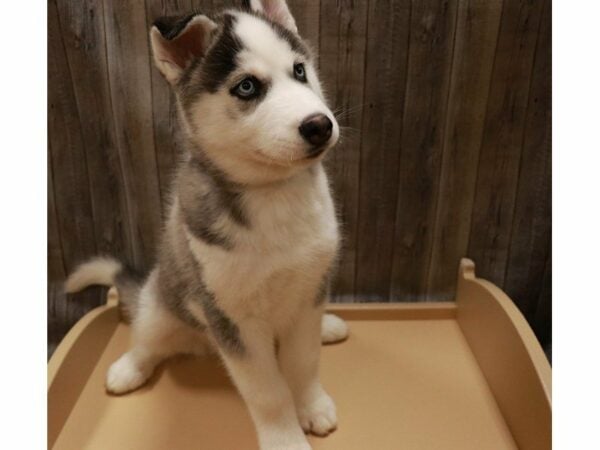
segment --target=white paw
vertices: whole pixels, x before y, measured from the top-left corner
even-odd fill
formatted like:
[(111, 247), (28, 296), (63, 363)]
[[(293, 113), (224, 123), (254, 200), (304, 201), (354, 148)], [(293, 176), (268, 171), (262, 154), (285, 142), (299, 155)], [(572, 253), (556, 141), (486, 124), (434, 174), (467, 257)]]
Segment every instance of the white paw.
[(337, 428), (337, 419), (336, 408), (334, 403), (330, 396), (321, 389), (319, 394), (315, 396), (312, 400), (305, 403), (298, 408), (298, 417), (301, 427), (305, 432), (309, 432), (318, 436), (326, 436)]
[(338, 317), (332, 314), (324, 314), (322, 318), (321, 335), (322, 343), (327, 344), (341, 341), (347, 338), (349, 333), (348, 327), (345, 321)]
[(136, 365), (130, 354), (126, 353), (114, 363), (111, 366), (108, 371), (106, 381), (106, 388), (110, 393), (117, 394), (122, 394), (136, 389), (145, 383), (153, 371), (146, 369), (144, 370)]

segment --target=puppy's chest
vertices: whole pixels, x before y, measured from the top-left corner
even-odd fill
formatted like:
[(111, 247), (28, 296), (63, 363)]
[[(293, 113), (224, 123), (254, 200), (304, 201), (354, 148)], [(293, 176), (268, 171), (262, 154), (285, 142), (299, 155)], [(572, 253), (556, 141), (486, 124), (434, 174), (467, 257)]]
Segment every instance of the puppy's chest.
[(279, 190), (260, 190), (244, 194), (243, 203), (244, 211), (248, 218), (248, 227), (237, 227), (232, 236), (234, 244), (229, 251), (216, 250), (203, 253), (206, 281), (215, 290), (230, 298), (251, 298), (257, 295), (277, 296), (282, 289), (292, 289), (296, 286), (309, 286), (318, 285), (324, 273), (329, 269), (338, 247), (338, 227), (330, 194), (326, 183), (298, 183)]
[(247, 229), (241, 230), (236, 238), (237, 244), (235, 253), (259, 260), (265, 265), (273, 265), (273, 269), (309, 265), (315, 263), (320, 259), (335, 253), (338, 243), (338, 227), (329, 191), (318, 186), (298, 186), (287, 190), (247, 195), (245, 203), (250, 220), (250, 225)]

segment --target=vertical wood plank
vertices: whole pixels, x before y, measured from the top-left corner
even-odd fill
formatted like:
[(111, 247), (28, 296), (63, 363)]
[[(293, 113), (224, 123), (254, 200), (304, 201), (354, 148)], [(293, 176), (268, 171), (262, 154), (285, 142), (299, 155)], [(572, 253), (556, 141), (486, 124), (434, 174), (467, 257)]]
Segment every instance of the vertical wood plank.
[[(61, 244), (64, 269), (59, 271), (60, 275), (70, 272), (77, 264), (96, 252), (95, 233), (87, 163), (81, 121), (73, 87), (73, 80), (64, 46), (58, 9), (55, 1), (49, 1), (48, 6), (48, 83), (48, 109), (49, 181), (55, 198), (50, 197), (49, 206), (54, 206), (56, 222), (56, 234), (50, 234), (48, 239), (54, 239)], [(62, 280), (56, 282), (50, 281), (49, 285), (55, 294), (48, 297), (49, 339), (59, 340), (75, 321), (88, 310), (101, 303), (98, 292), (88, 290), (78, 297), (77, 314), (72, 315), (67, 311), (71, 307), (63, 295), (58, 294), (62, 289)]]
[(510, 242), (510, 250), (504, 287), (506, 291), (529, 320), (533, 319), (536, 311), (540, 288), (543, 280), (551, 232), (551, 10), (549, 2), (546, 1), (538, 39), (525, 125), (526, 132), (524, 137), (514, 217)]
[(56, 204), (54, 194), (54, 187), (51, 160), (51, 154), (50, 143), (48, 143), (47, 168), (47, 260), (47, 283), (63, 280), (65, 278), (65, 274), (62, 250), (61, 241), (58, 226), (58, 221), (56, 211)]
[(64, 318), (66, 314), (60, 314), (61, 308), (66, 308), (66, 297), (57, 295), (62, 291), (58, 287), (60, 283), (49, 281), (47, 285), (47, 339), (48, 357), (49, 359), (56, 347), (67, 331)]
[(461, 0), (459, 4), (451, 82), (445, 126), (442, 163), (436, 212), (434, 223), (433, 246), (428, 276), (427, 291), (429, 299), (449, 300), (454, 298), (456, 283), (456, 272), (460, 259), (467, 254), (473, 202), (478, 165), (478, 158), (484, 126), (486, 108), (502, 8), (502, 0)]
[(366, 301), (387, 300), (389, 296), (393, 247), (390, 240), (394, 232), (395, 211), (397, 200), (397, 180), (400, 143), (405, 100), (411, 5), (411, 1), (369, 1), (365, 86), (365, 107), (363, 113), (358, 206), (357, 251), (355, 293)]
[(121, 258), (132, 259), (127, 212), (127, 205), (123, 188), (123, 182), (112, 118), (110, 93), (107, 76), (106, 51), (101, 1), (89, 0), (74, 3), (66, 0), (59, 0), (57, 4), (62, 36), (72, 77), (74, 94), (79, 113), (83, 143), (88, 170), (87, 172), (95, 231), (96, 252), (111, 254)]
[(410, 27), (411, 38), (409, 50), (407, 83), (397, 187), (398, 193), (393, 241), (392, 277), (390, 291), (391, 298), (400, 298), (405, 301), (424, 300), (426, 295), (427, 278), (433, 239), (433, 228), (438, 189), (443, 137), (454, 41), (457, 7), (457, 1), (422, 0), (413, 4)]
[(133, 238), (133, 253), (135, 265), (140, 269), (147, 269), (152, 261), (155, 242), (161, 227), (161, 210), (159, 181), (153, 135), (152, 100), (152, 89), (145, 6), (143, 0), (137, 0), (129, 2), (104, 1), (104, 14), (106, 33), (109, 79), (112, 98), (112, 107), (117, 139), (130, 215), (130, 220)]
[[(166, 195), (168, 191), (176, 164), (184, 150), (182, 145), (181, 132), (178, 122), (176, 102), (169, 85), (153, 64), (150, 51), (152, 98), (152, 113), (156, 159), (161, 197), (162, 213), (166, 213)], [(161, 16), (183, 16), (191, 13), (193, 9), (192, 2), (188, 0), (146, 0), (147, 35), (152, 23)]]
[(552, 341), (552, 261), (551, 242), (547, 242), (548, 250), (548, 255), (546, 259), (546, 263), (543, 278), (541, 282), (541, 288), (534, 317), (529, 321), (542, 346), (547, 348)]
[(51, 153), (50, 158), (55, 198), (59, 200), (55, 203), (58, 232), (63, 236), (62, 247), (65, 268), (68, 272), (78, 263), (96, 252), (94, 225), (87, 166), (80, 120), (74, 93), (72, 79), (62, 40), (61, 30), (58, 12), (55, 1), (48, 3), (48, 29), (51, 31), (48, 36), (48, 84), (53, 88), (48, 90), (48, 140)]
[(520, 159), (535, 47), (538, 34), (543, 2), (530, 0), (505, 0), (503, 9), (486, 117), (471, 224), (469, 255), (476, 263), (481, 276), (503, 287), (508, 255)]
[(238, 8), (242, 6), (242, 2), (227, 0), (192, 0), (193, 9), (209, 15), (216, 15), (227, 9)]
[(327, 157), (326, 166), (332, 186), (341, 226), (343, 239), (341, 253), (335, 279), (332, 284), (332, 297), (352, 298), (355, 288), (358, 200), (358, 185), (360, 165), (360, 131), (364, 98), (364, 73), (368, 3), (346, 0), (338, 2), (321, 2), (321, 9), (321, 77), (331, 107), (337, 114), (339, 124), (342, 128), (340, 142)]
[[(321, 0), (313, 0), (309, 2), (302, 0), (288, 0), (288, 4), (291, 12), (295, 20), (300, 34), (310, 45), (315, 52), (316, 60), (318, 65), (320, 50), (320, 42)], [(323, 3), (333, 4), (334, 3), (325, 1)]]

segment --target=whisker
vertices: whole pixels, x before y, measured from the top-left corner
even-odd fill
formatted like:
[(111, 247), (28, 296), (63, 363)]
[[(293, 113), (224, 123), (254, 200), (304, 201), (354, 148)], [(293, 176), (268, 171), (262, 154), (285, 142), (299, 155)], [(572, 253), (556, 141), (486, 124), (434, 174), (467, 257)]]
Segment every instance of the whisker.
[(361, 103), (346, 108), (344, 107), (337, 108), (333, 113), (337, 120), (338, 119), (344, 117), (348, 117), (358, 111), (362, 109), (365, 103)]

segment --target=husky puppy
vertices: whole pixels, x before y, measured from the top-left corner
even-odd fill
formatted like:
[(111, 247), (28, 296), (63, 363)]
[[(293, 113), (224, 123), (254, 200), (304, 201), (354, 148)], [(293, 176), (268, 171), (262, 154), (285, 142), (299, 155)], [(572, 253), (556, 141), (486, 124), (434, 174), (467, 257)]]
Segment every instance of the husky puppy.
[(169, 212), (160, 244), (157, 264), (145, 278), (138, 277), (117, 260), (104, 257), (93, 259), (79, 266), (66, 282), (66, 292), (76, 292), (92, 284), (117, 285), (123, 314), (132, 321), (132, 348), (110, 367), (106, 381), (107, 390), (118, 395), (141, 387), (160, 361), (176, 353), (202, 353), (207, 342), (213, 343), (247, 405), (256, 427), (261, 449), (311, 449), (302, 430), (324, 436), (336, 428), (336, 407), (319, 382), (318, 369), (321, 341), (339, 341), (347, 336), (346, 324), (335, 316), (323, 314), (328, 277), (338, 249), (338, 227), (327, 178), (320, 160), (339, 138), (339, 127), (322, 94), (310, 51), (298, 35), (296, 24), (284, 0), (251, 0), (238, 10), (227, 10), (217, 17), (195, 14), (182, 18), (159, 18), (149, 32), (155, 64), (174, 91), (188, 150), (175, 179)]

